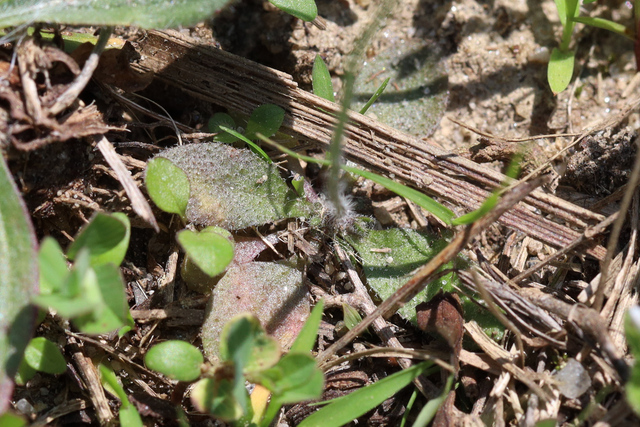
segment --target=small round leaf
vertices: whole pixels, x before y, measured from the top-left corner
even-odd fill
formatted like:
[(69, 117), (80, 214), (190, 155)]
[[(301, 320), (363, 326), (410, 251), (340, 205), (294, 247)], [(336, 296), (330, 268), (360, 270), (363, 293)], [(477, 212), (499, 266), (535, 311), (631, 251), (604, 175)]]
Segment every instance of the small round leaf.
[(182, 341), (173, 340), (164, 342), (153, 347), (148, 351), (144, 358), (145, 364), (148, 368), (159, 372), (174, 380), (183, 381), (192, 381), (198, 378), (201, 372), (201, 366), (204, 360), (203, 356), (199, 349), (189, 343)]
[(232, 129), (236, 129), (235, 121), (229, 114), (220, 112), (215, 114), (209, 119), (208, 124), (209, 131), (213, 133), (219, 133), (214, 137), (214, 141), (226, 143), (232, 143), (238, 140), (238, 138), (228, 133), (219, 127), (222, 126)]
[(35, 370), (51, 374), (60, 374), (66, 372), (66, 362), (57, 345), (43, 337), (37, 337), (32, 339), (26, 349), (24, 357), (27, 364)]
[(267, 137), (273, 136), (279, 129), (283, 121), (285, 112), (282, 108), (272, 104), (265, 104), (256, 108), (252, 113), (248, 122), (245, 134), (246, 138), (252, 140), (256, 138), (256, 134), (260, 133)]
[(165, 212), (176, 214), (184, 217), (189, 199), (190, 193), (190, 183), (184, 171), (165, 158), (157, 157), (148, 162), (145, 180), (146, 187), (149, 195), (156, 205)]
[(222, 273), (233, 259), (234, 253), (234, 244), (229, 238), (230, 234), (225, 230), (215, 227), (208, 227), (200, 232), (185, 230), (180, 231), (177, 236), (178, 241), (187, 254), (190, 261), (196, 264), (203, 272), (212, 277)]

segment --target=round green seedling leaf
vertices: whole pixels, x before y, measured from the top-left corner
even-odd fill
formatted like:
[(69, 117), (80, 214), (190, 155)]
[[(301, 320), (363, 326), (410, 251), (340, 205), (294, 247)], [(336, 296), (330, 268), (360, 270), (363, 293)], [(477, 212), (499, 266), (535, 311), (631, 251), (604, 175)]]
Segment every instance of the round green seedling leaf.
[(313, 20), (318, 16), (317, 7), (314, 0), (268, 0), (275, 6), (293, 16), (308, 22)]
[(148, 162), (145, 180), (146, 187), (150, 197), (159, 208), (166, 212), (180, 215), (182, 217), (186, 216), (185, 215), (190, 195), (190, 183), (186, 173), (167, 158), (156, 157)]
[(248, 122), (245, 137), (251, 140), (256, 139), (256, 134), (259, 133), (267, 137), (273, 136), (279, 129), (284, 119), (284, 110), (276, 105), (270, 104), (264, 104), (253, 110)]
[(68, 258), (74, 261), (79, 251), (83, 248), (88, 248), (90, 255), (90, 265), (95, 266), (110, 263), (119, 266), (123, 260), (129, 245), (131, 224), (125, 214), (121, 213), (108, 214), (98, 213), (91, 220), (88, 225), (83, 228), (69, 248), (67, 254)]
[(66, 362), (57, 345), (43, 337), (36, 337), (30, 341), (25, 351), (25, 362), (32, 368), (39, 371), (51, 374), (63, 374), (66, 370)]
[(144, 357), (145, 364), (148, 368), (159, 372), (174, 380), (183, 381), (192, 381), (198, 378), (201, 373), (201, 366), (204, 361), (203, 355), (198, 348), (186, 342), (182, 341), (173, 340), (171, 341), (166, 341), (151, 348)]
[(200, 232), (196, 232), (188, 230), (183, 230), (178, 233), (177, 240), (188, 255), (190, 261), (196, 264), (199, 269), (211, 277), (216, 276), (223, 272), (233, 259), (234, 253), (234, 244), (229, 238), (229, 233), (217, 227), (208, 227)]
[(214, 137), (214, 141), (226, 143), (233, 143), (239, 139), (223, 130), (220, 126), (223, 126), (231, 129), (235, 129), (236, 125), (234, 120), (229, 114), (220, 112), (215, 114), (209, 119), (208, 124), (209, 131), (213, 133), (219, 133)]

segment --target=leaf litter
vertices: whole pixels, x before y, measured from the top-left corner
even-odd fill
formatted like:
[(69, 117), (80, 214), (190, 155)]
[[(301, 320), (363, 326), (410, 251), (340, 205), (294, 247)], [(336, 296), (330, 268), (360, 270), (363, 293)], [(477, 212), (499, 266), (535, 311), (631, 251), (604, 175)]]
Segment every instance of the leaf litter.
[[(613, 263), (606, 282), (604, 315), (591, 312), (576, 320), (573, 305), (593, 299), (599, 272), (598, 264), (585, 257), (566, 257), (536, 272), (526, 282), (531, 287), (548, 286), (556, 292), (542, 303), (542, 296), (511, 285), (508, 280), (554, 253), (554, 249), (498, 227), (488, 230), (467, 257), (483, 269), (485, 285), (502, 311), (517, 325), (528, 352), (525, 366), (519, 366), (512, 332), (496, 343), (466, 317), (466, 334), (475, 342), (462, 344), (459, 399), (449, 410), (460, 419), (484, 422), (513, 420), (531, 424), (547, 418), (573, 420), (590, 399), (598, 410), (586, 415), (591, 422), (604, 421), (613, 424), (636, 420), (619, 397), (598, 400), (609, 389), (619, 391), (623, 380), (612, 366), (626, 348), (622, 329), (625, 309), (638, 300), (633, 287), (638, 273), (635, 243), (637, 228), (637, 201), (633, 201), (631, 220), (624, 232), (620, 262)], [(611, 115), (624, 110), (624, 100), (618, 95), (630, 78), (618, 61), (608, 64), (605, 55), (591, 58), (595, 63), (608, 65), (616, 72), (600, 81), (588, 76), (584, 94), (575, 100), (580, 108), (567, 108), (567, 94), (551, 101), (536, 80), (540, 70), (526, 61), (532, 50), (548, 37), (543, 33), (538, 41), (530, 37), (547, 5), (543, 3), (542, 12), (524, 10), (525, 6), (497, 3), (493, 8), (484, 8), (470, 0), (451, 8), (442, 4), (408, 4), (397, 15), (411, 17), (389, 30), (387, 38), (373, 45), (373, 54), (402, 32), (423, 32), (440, 44), (448, 58), (451, 99), (447, 112), (471, 125), (505, 135), (541, 134), (557, 126), (581, 129), (608, 107)], [(65, 246), (91, 212), (99, 209), (124, 211), (134, 217), (117, 182), (102, 161), (87, 155), (85, 145), (73, 145), (84, 167), (65, 181), (56, 182), (52, 192), (46, 173), (65, 151), (49, 144), (60, 140), (109, 131), (123, 123), (110, 116), (92, 132), (70, 131), (60, 139), (47, 133), (64, 123), (59, 116), (44, 119), (44, 136), (31, 137), (34, 127), (19, 114), (27, 110), (15, 75), (11, 95), (5, 94), (2, 124), (16, 140), (15, 145), (37, 143), (27, 146), (55, 156), (28, 161), (24, 155), (13, 153), (9, 163), (15, 176), (28, 169), (21, 189), (35, 220), (38, 235), (53, 233)], [(164, 305), (164, 287), (171, 283), (177, 291), (168, 300), (176, 300), (181, 308), (204, 310), (203, 299), (185, 290), (168, 260), (175, 242), (169, 233), (154, 234), (140, 224), (132, 229), (132, 245), (123, 272), (127, 278), (130, 303), (137, 308), (172, 309), (179, 305)], [(306, 273), (293, 268), (290, 273), (330, 292), (347, 295), (352, 286), (320, 232), (307, 232), (307, 225), (299, 221), (270, 223), (288, 216), (272, 210), (256, 219), (236, 224), (239, 236), (255, 238), (247, 225), (256, 225), (264, 235), (279, 234), (280, 240), (269, 242), (281, 254), (307, 256), (294, 247), (318, 246), (320, 253), (310, 257)], [(132, 134), (109, 133), (130, 170), (140, 179), (144, 164), (157, 150), (148, 144), (172, 136), (161, 123), (136, 118), (128, 123)], [(583, 401), (558, 396), (550, 374), (567, 357), (575, 357), (591, 376), (592, 385), (583, 392)], [(560, 189), (563, 194), (586, 198), (609, 208), (625, 193), (616, 193), (625, 181), (623, 170), (603, 188), (596, 185), (600, 177), (597, 170), (567, 184), (582, 183), (580, 195), (573, 189)], [(156, 330), (162, 339), (176, 337), (198, 343), (198, 332), (192, 327), (139, 324), (137, 334), (123, 338), (125, 344), (145, 346)], [(350, 20), (358, 26), (367, 7), (349, 2), (324, 10), (333, 39), (343, 41), (350, 35), (336, 30)], [(43, 376), (15, 392), (14, 401), (38, 404), (31, 414), (56, 406), (53, 400), (33, 393), (46, 384), (55, 396), (63, 391)], [(453, 143), (465, 148), (480, 140), (479, 136), (444, 119), (432, 138), (449, 149)], [(368, 368), (353, 362), (341, 372), (329, 372), (329, 379), (340, 373), (350, 373), (359, 386), (369, 378), (382, 377), (396, 369), (387, 360), (376, 359)], [(393, 197), (385, 190), (359, 180), (352, 187), (356, 209), (367, 215), (369, 203)], [(408, 401), (400, 394), (365, 417), (366, 421), (390, 425), (396, 424)], [(331, 43), (312, 43), (319, 31), (296, 24), (291, 37), (298, 39), (300, 30), (309, 32), (309, 44), (296, 44), (298, 59), (301, 50), (327, 49), (333, 71), (344, 52), (331, 52)], [(392, 226), (415, 227), (421, 220), (418, 212), (401, 202), (390, 215)], [(393, 328), (416, 348), (432, 340), (397, 317), (390, 318)], [(136, 385), (131, 394), (140, 401), (169, 389), (165, 383), (149, 375), (147, 387)], [(340, 316), (329, 308), (319, 346), (326, 346), (340, 334), (331, 320)], [(279, 256), (265, 247), (253, 251), (246, 266), (261, 263), (273, 266)], [(608, 328), (598, 329), (611, 336), (611, 342), (599, 342), (587, 320), (611, 319)], [(638, 114), (634, 110), (614, 123), (626, 132), (637, 132)], [(256, 14), (273, 36), (279, 20), (288, 19), (266, 11)], [(122, 344), (112, 340), (94, 350), (102, 354), (123, 354)], [(335, 396), (348, 393), (354, 384), (327, 381)], [(279, 200), (291, 200), (286, 183), (275, 170), (272, 175), (281, 191)], [(593, 144), (585, 144), (577, 149), (598, 166), (598, 149), (589, 151)], [(60, 328), (50, 317), (37, 333), (47, 335)], [(551, 152), (567, 141), (542, 139), (544, 151)], [(581, 351), (595, 341), (597, 349), (611, 346), (617, 352)], [(210, 116), (194, 120), (186, 115), (180, 119), (196, 127)], [(152, 410), (148, 414), (159, 426), (168, 421)], [(305, 175), (320, 182), (324, 178), (308, 166)], [(301, 59), (290, 72), (300, 76), (306, 63)], [(171, 230), (169, 216), (156, 213), (166, 230)], [(271, 49), (277, 52), (278, 42), (261, 39)], [(193, 102), (203, 112), (210, 113), (211, 107)], [(362, 337), (352, 348), (358, 351), (366, 341)], [(473, 277), (461, 287), (478, 285)], [(81, 410), (79, 414), (96, 417), (92, 411)], [(595, 90), (608, 94), (606, 103)], [(419, 26), (434, 17), (434, 24)], [(522, 36), (526, 42), (515, 42)], [(41, 173), (30, 170), (37, 166)]]

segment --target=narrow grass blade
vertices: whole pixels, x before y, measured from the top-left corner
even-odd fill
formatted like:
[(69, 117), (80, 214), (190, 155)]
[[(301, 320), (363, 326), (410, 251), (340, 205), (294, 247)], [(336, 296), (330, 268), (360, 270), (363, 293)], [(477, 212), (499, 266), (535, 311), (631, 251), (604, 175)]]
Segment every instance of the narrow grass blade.
[(377, 406), (409, 384), (419, 375), (428, 371), (436, 371), (440, 367), (432, 367), (432, 362), (423, 362), (385, 378), (373, 384), (358, 390), (346, 396), (334, 400), (326, 406), (308, 417), (298, 427), (336, 427), (341, 426), (359, 417)]
[(316, 304), (297, 337), (290, 350), (290, 352), (309, 352), (313, 349), (317, 336), (318, 329), (321, 321), (324, 307), (324, 299), (320, 299)]
[(374, 93), (368, 101), (363, 107), (360, 111), (360, 114), (365, 114), (368, 110), (377, 100), (382, 94), (386, 88), (390, 80), (390, 76), (384, 80), (384, 81), (380, 86)]
[[(268, 162), (271, 163), (271, 159), (269, 157), (259, 146), (252, 141), (241, 134), (225, 126), (219, 125), (220, 129), (232, 135), (246, 143), (251, 147), (251, 149), (262, 157)], [(262, 134), (257, 134), (260, 135)]]
[(420, 412), (413, 425), (413, 427), (426, 427), (433, 418), (439, 408), (445, 400), (451, 388), (453, 381), (454, 376), (449, 376), (442, 394), (438, 397), (427, 402)]

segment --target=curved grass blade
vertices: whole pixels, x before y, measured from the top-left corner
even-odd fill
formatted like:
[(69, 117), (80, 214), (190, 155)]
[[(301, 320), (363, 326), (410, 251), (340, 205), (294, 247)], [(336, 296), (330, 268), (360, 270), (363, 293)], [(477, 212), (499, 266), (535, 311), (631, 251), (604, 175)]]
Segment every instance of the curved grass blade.
[(386, 88), (390, 80), (390, 77), (387, 77), (380, 86), (374, 93), (360, 111), (360, 114), (365, 114), (369, 108), (373, 105), (382, 94)]
[(333, 400), (326, 406), (311, 415), (299, 424), (299, 427), (336, 427), (341, 426), (359, 417), (377, 406), (409, 384), (418, 376), (426, 372), (433, 373), (440, 369), (431, 362), (427, 361), (391, 375), (373, 384), (355, 391), (346, 396)]
[[(401, 196), (405, 197), (422, 207), (446, 223), (451, 224), (454, 215), (452, 211), (428, 196), (414, 189), (372, 172), (345, 165), (340, 165), (343, 170), (363, 177), (379, 184)], [(305, 156), (288, 149), (267, 138), (260, 134), (256, 136), (270, 145), (287, 154), (298, 159), (327, 166), (331, 166), (331, 161), (324, 159), (317, 159), (309, 156)]]
[[(268, 155), (259, 146), (249, 139), (243, 135), (239, 133), (234, 130), (220, 124), (219, 128), (224, 131), (231, 135), (232, 135), (241, 140), (250, 146), (252, 150), (264, 158), (267, 162), (271, 163), (272, 162)], [(255, 136), (261, 135), (260, 133)]]

